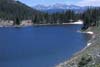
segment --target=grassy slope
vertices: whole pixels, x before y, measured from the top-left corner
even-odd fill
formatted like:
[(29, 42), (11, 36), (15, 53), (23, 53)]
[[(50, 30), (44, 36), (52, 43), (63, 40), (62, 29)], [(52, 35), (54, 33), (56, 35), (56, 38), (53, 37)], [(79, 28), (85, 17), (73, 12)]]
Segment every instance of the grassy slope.
[(92, 43), (93, 44), (88, 47), (84, 49), (78, 53), (74, 55), (71, 59), (57, 66), (60, 67), (100, 67), (100, 26), (97, 27), (93, 27), (88, 29), (87, 31), (93, 31), (95, 34), (94, 33), (95, 37), (96, 38), (92, 38), (89, 42), (90, 42)]

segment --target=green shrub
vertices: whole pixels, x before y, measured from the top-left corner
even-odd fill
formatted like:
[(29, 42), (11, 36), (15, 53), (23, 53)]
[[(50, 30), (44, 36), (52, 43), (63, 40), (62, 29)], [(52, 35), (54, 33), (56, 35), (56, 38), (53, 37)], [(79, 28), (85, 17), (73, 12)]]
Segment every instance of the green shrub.
[(92, 61), (92, 57), (88, 55), (87, 56), (83, 56), (78, 64), (78, 67), (83, 67), (88, 64), (88, 63)]

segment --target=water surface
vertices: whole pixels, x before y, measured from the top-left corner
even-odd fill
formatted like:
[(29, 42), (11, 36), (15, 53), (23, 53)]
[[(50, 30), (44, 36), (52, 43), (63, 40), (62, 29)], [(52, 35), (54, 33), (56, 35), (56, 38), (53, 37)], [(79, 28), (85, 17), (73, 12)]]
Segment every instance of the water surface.
[(80, 30), (81, 26), (82, 25), (63, 25), (61, 26), (36, 26), (32, 27), (16, 28), (0, 28), (0, 67), (52, 67), (59, 63), (64, 61), (68, 59), (70, 57), (76, 52), (80, 50), (86, 46), (86, 42), (87, 42), (85, 35), (86, 34), (79, 33), (75, 31)]

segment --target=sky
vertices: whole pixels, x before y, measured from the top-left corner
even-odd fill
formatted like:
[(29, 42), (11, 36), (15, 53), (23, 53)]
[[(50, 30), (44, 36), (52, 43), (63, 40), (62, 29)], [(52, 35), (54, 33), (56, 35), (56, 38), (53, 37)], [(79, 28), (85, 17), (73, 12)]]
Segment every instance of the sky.
[(34, 6), (39, 4), (42, 5), (52, 5), (56, 3), (66, 4), (70, 5), (74, 5), (85, 6), (100, 6), (100, 0), (18, 0), (30, 6)]

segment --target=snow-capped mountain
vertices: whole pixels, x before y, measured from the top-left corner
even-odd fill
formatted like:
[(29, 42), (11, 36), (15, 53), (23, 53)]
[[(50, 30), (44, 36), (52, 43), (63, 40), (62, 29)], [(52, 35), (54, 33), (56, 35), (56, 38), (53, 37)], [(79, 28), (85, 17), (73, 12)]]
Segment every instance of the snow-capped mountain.
[(82, 7), (74, 5), (70, 5), (62, 4), (56, 4), (52, 5), (47, 5), (49, 6), (43, 5), (37, 5), (32, 8), (34, 8), (38, 10), (42, 10), (55, 9), (78, 9), (82, 8)]
[(82, 11), (86, 8), (84, 7), (77, 6), (75, 5), (71, 5), (61, 4), (57, 3), (57, 4), (45, 6), (46, 5), (37, 5), (32, 8), (34, 8), (41, 11), (52, 13), (56, 12), (60, 12), (70, 9), (76, 11)]
[(34, 8), (38, 10), (46, 10), (50, 7), (43, 5), (37, 5), (32, 8)]

